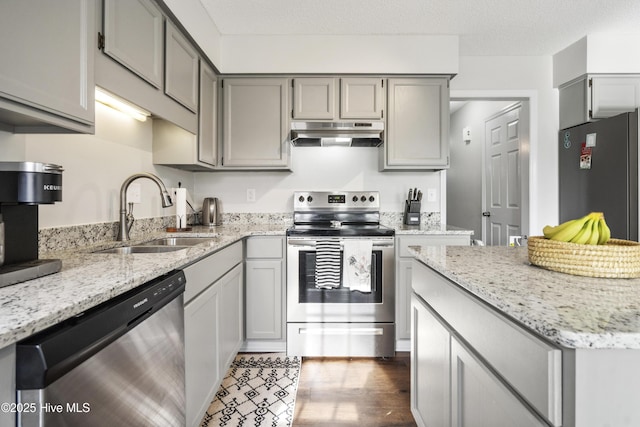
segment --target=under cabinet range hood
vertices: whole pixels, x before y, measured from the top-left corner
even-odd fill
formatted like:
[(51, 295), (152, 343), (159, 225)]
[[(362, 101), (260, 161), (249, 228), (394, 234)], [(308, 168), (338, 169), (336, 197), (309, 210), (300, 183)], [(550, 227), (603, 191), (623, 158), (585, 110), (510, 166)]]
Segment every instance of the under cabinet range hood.
[(384, 121), (332, 122), (291, 121), (291, 141), (294, 146), (332, 146), (355, 147), (376, 147), (380, 145), (384, 142)]

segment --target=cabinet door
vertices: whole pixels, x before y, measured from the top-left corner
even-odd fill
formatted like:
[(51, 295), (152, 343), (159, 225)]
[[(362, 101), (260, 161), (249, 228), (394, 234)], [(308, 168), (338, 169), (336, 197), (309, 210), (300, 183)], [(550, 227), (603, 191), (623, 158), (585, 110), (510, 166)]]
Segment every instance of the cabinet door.
[(452, 337), (451, 344), (452, 427), (478, 426), (495, 427), (542, 427), (547, 425), (536, 416), (488, 369), (456, 339)]
[(202, 61), (200, 71), (200, 91), (199, 114), (198, 151), (198, 161), (214, 166), (217, 162), (217, 81), (215, 72)]
[(222, 166), (262, 168), (280, 168), (289, 166), (289, 144), (287, 140), (288, 128), (288, 87), (286, 78), (235, 78), (222, 81), (223, 114), (222, 135), (223, 155)]
[(163, 15), (152, 0), (104, 0), (104, 52), (155, 87), (160, 88), (162, 84), (163, 70)]
[(293, 104), (293, 119), (326, 119), (330, 120), (336, 118), (335, 103), (336, 90), (334, 78), (294, 78), (293, 91), (294, 95)]
[(216, 392), (222, 376), (226, 371), (220, 371), (219, 352), (220, 354), (219, 336), (220, 330), (228, 327), (223, 323), (219, 323), (221, 303), (217, 285), (212, 285), (185, 306), (185, 354), (186, 412), (187, 426), (198, 425)]
[(342, 78), (340, 82), (340, 117), (344, 119), (381, 119), (383, 116), (383, 80), (379, 78)]
[(282, 260), (247, 260), (246, 265), (246, 339), (268, 339), (279, 340), (284, 339), (283, 332), (283, 291)]
[(166, 26), (165, 47), (166, 51), (165, 74), (165, 93), (193, 112), (197, 112), (198, 96), (198, 65), (199, 59), (196, 51), (187, 40), (168, 20)]
[(450, 427), (450, 333), (430, 312), (423, 301), (417, 295), (412, 295), (411, 316), (412, 343), (411, 360), (411, 410), (418, 425), (422, 427)]
[(412, 277), (411, 273), (412, 269), (412, 259), (398, 259), (396, 269), (397, 273), (396, 304), (396, 340), (409, 339), (411, 334), (411, 299), (412, 287), (411, 283)]
[[(49, 118), (38, 115), (38, 111), (48, 113), (85, 124), (94, 124), (94, 85), (93, 52), (95, 36), (95, 6), (93, 0), (66, 0), (38, 2), (15, 0), (0, 1), (0, 52), (2, 59), (0, 70), (0, 107), (19, 112), (22, 118), (11, 124), (28, 126), (34, 123), (28, 117), (33, 117), (46, 123), (54, 123)], [(19, 106), (25, 106), (36, 110), (33, 116)], [(15, 116), (7, 115), (8, 123)], [(1, 102), (3, 98), (10, 103)]]
[(384, 147), (384, 162), (383, 169), (440, 169), (448, 167), (449, 158), (448, 139), (449, 115), (449, 99), (448, 78), (421, 78), (419, 79), (388, 79), (387, 135)]
[(220, 349), (219, 360), (220, 363), (219, 370), (223, 376), (226, 373), (233, 359), (237, 353), (243, 341), (244, 320), (243, 279), (243, 267), (241, 263), (228, 273), (215, 285), (219, 287), (220, 301), (221, 302), (218, 321), (221, 326), (219, 330)]
[(631, 112), (640, 106), (640, 76), (595, 76), (591, 78), (591, 118), (597, 119), (609, 117), (626, 112)]

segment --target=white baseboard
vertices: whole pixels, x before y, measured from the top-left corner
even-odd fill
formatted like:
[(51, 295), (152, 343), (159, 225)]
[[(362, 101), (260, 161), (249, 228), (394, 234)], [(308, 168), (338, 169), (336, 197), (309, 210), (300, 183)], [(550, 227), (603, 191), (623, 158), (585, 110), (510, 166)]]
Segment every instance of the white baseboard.
[(241, 347), (240, 352), (256, 353), (281, 352), (286, 352), (286, 342), (282, 341), (258, 341), (253, 340), (249, 341), (245, 341)]

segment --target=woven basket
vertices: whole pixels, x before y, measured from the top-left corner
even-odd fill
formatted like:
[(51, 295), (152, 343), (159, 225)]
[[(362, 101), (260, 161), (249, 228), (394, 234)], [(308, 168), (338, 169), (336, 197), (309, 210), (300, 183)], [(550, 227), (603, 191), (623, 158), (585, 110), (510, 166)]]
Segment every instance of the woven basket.
[(551, 270), (574, 275), (593, 277), (614, 278), (635, 278), (640, 277), (640, 243), (632, 241), (617, 239), (610, 239), (606, 245), (591, 245), (557, 241), (540, 236), (531, 236), (528, 240), (528, 249), (529, 261), (533, 264)]

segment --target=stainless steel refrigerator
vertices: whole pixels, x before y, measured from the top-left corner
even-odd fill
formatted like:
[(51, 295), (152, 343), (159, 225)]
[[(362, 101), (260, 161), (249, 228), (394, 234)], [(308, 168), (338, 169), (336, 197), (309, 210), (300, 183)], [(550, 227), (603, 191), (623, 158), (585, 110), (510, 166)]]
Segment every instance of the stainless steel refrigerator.
[(613, 237), (631, 240), (638, 240), (638, 160), (639, 110), (631, 113), (625, 113), (609, 118), (561, 130), (559, 134), (559, 200), (560, 222), (583, 216), (590, 212), (603, 212)]

